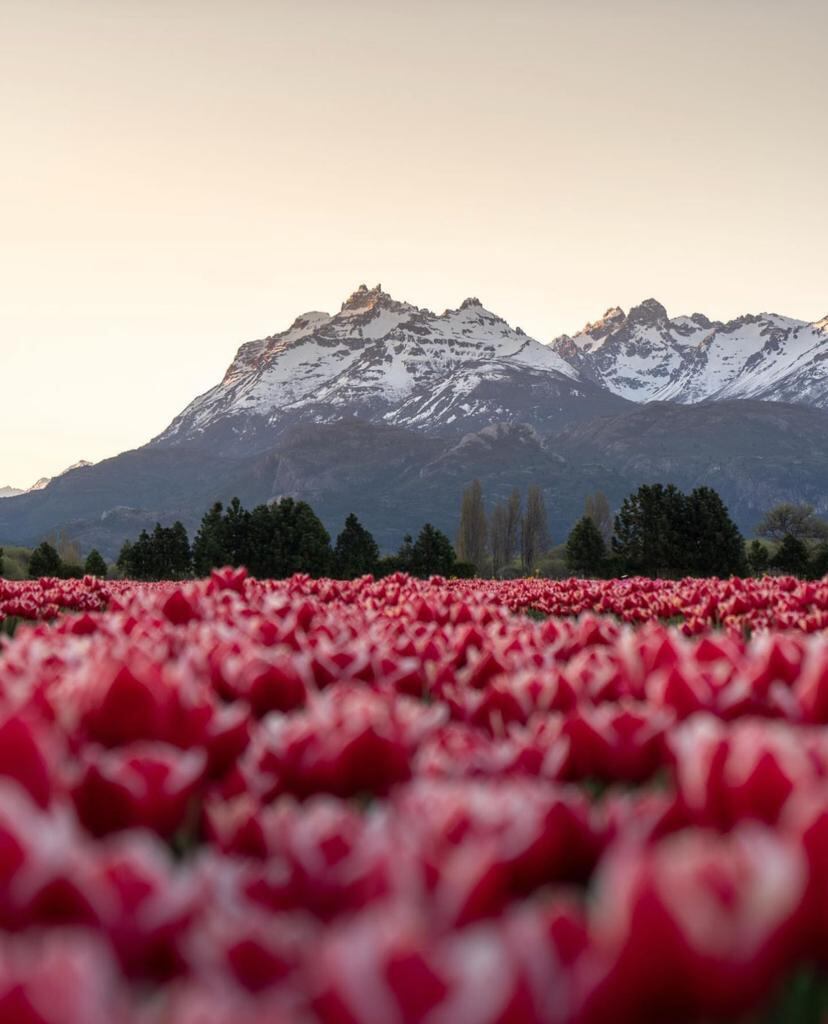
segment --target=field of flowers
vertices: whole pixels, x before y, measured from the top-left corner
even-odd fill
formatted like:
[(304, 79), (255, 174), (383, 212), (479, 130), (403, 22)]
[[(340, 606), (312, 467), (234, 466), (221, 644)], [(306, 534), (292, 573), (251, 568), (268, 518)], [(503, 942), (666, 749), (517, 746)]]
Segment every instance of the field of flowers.
[(828, 580), (518, 581), (315, 580), (254, 581), (241, 570), (223, 570), (202, 583), (139, 585), (94, 580), (1, 583), (0, 638), (0, 1024), (629, 1024), (726, 1021), (821, 1022), (828, 1013)]

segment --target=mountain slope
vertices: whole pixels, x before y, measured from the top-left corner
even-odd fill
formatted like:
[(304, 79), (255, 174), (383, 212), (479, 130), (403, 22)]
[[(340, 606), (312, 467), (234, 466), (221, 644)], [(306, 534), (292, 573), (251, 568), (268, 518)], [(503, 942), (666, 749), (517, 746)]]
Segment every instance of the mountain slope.
[(16, 497), (17, 496), (42, 490), (55, 479), (77, 469), (84, 468), (93, 464), (83, 459), (64, 470), (55, 477), (40, 477), (34, 484), (28, 488), (22, 489), (11, 487), (0, 487), (0, 498)]
[[(808, 501), (828, 513), (828, 409), (729, 397), (730, 390), (785, 396), (787, 387), (822, 403), (826, 322), (811, 325), (765, 316), (718, 325), (699, 315), (673, 319), (652, 299), (626, 314), (617, 309), (579, 335), (544, 347), (472, 300), (440, 315), (394, 300), (380, 289), (361, 288), (334, 314), (305, 313), (286, 332), (242, 346), (221, 383), (188, 405), (163, 434), (143, 447), (94, 465), (71, 469), (39, 490), (0, 500), (0, 542), (33, 544), (58, 528), (111, 556), (142, 528), (181, 519), (192, 532), (210, 503), (238, 495), (247, 506), (289, 495), (309, 500), (334, 535), (348, 512), (355, 512), (387, 551), (427, 520), (454, 534), (463, 487), (478, 477), (490, 501), (537, 482), (545, 491), (553, 537), (561, 540), (580, 513), (587, 493), (603, 489), (614, 506), (641, 483), (659, 481), (690, 487), (706, 483), (718, 488), (742, 527), (750, 531), (764, 510), (779, 500)], [(652, 394), (666, 394), (674, 401), (644, 401)]]
[(154, 442), (160, 445), (203, 442), (226, 453), (267, 447), (278, 433), (299, 422), (333, 422), (348, 418), (420, 429), (435, 434), (455, 435), (496, 420), (528, 423), (548, 431), (569, 421), (622, 410), (624, 404), (615, 396), (585, 378), (553, 350), (513, 328), (472, 298), (440, 315), (391, 298), (380, 286), (368, 290), (364, 285), (346, 300), (336, 315), (314, 312), (298, 317), (287, 331), (242, 346), (220, 384), (193, 401)]
[(572, 337), (563, 336), (552, 341), (551, 348), (581, 374), (625, 398), (638, 402), (659, 401), (691, 402), (745, 398), (794, 403), (828, 408), (828, 318), (812, 324), (774, 314), (748, 315), (727, 323), (715, 322), (700, 314), (670, 318), (662, 305), (651, 298), (626, 313), (616, 307)]

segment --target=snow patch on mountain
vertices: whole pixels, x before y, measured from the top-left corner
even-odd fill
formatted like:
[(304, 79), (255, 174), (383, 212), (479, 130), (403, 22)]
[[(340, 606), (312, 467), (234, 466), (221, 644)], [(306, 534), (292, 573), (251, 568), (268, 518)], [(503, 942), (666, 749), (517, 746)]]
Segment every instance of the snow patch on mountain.
[(726, 323), (712, 321), (700, 313), (670, 318), (662, 305), (652, 298), (625, 312), (614, 306), (602, 318), (571, 337), (565, 335), (552, 341), (551, 348), (587, 378), (628, 399), (639, 402), (670, 401), (685, 403), (733, 398), (754, 398), (828, 407), (828, 318), (813, 324), (772, 313), (745, 316)]
[(156, 441), (162, 443), (197, 437), (222, 420), (237, 420), (243, 433), (245, 418), (263, 418), (274, 424), (287, 416), (310, 416), (316, 423), (352, 415), (402, 425), (426, 425), (432, 419), (446, 424), (467, 416), (509, 415), (509, 409), (499, 408), (483, 385), (512, 379), (516, 375), (541, 376), (545, 381), (575, 394), (584, 383), (578, 370), (548, 346), (515, 329), (473, 297), (441, 314), (393, 299), (379, 285), (370, 289), (363, 285), (344, 301), (338, 314), (311, 312), (298, 317), (287, 331), (242, 345), (220, 384), (193, 401)]

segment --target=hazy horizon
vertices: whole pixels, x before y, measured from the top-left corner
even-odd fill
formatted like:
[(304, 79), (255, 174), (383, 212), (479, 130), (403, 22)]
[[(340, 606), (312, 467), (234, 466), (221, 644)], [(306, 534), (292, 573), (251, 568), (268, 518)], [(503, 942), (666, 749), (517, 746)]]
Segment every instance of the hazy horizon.
[(2, 127), (6, 150), (0, 169), (0, 343), (2, 354), (0, 485), (26, 486), (81, 459), (98, 460), (149, 441), (193, 398), (218, 382), (240, 343), (280, 331), (308, 309), (333, 311), (362, 282), (440, 312), (471, 296), (542, 342), (576, 330), (615, 304), (627, 309), (652, 295), (674, 315), (699, 311), (719, 320), (767, 310), (813, 322), (828, 314), (826, 85), (822, 49), (828, 26), (828, 6), (816, 0), (553, 0), (392, 2), (155, 0), (0, 0)]

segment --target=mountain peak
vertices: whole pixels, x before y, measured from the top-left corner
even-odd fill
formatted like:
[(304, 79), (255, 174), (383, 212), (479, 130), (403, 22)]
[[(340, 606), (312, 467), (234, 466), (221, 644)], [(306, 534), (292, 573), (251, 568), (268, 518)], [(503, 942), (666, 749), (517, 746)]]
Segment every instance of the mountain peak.
[(361, 312), (368, 311), (381, 304), (393, 302), (390, 295), (382, 290), (382, 285), (378, 284), (370, 289), (365, 284), (361, 284), (343, 303), (341, 307), (341, 312)]
[(653, 297), (645, 300), (640, 304), (630, 309), (627, 320), (632, 323), (645, 325), (655, 323), (661, 320), (667, 319), (667, 309)]
[(617, 329), (625, 322), (626, 316), (621, 308), (617, 306), (608, 308), (603, 317), (596, 321), (586, 324), (580, 333), (588, 336), (596, 340), (600, 340), (613, 331)]

